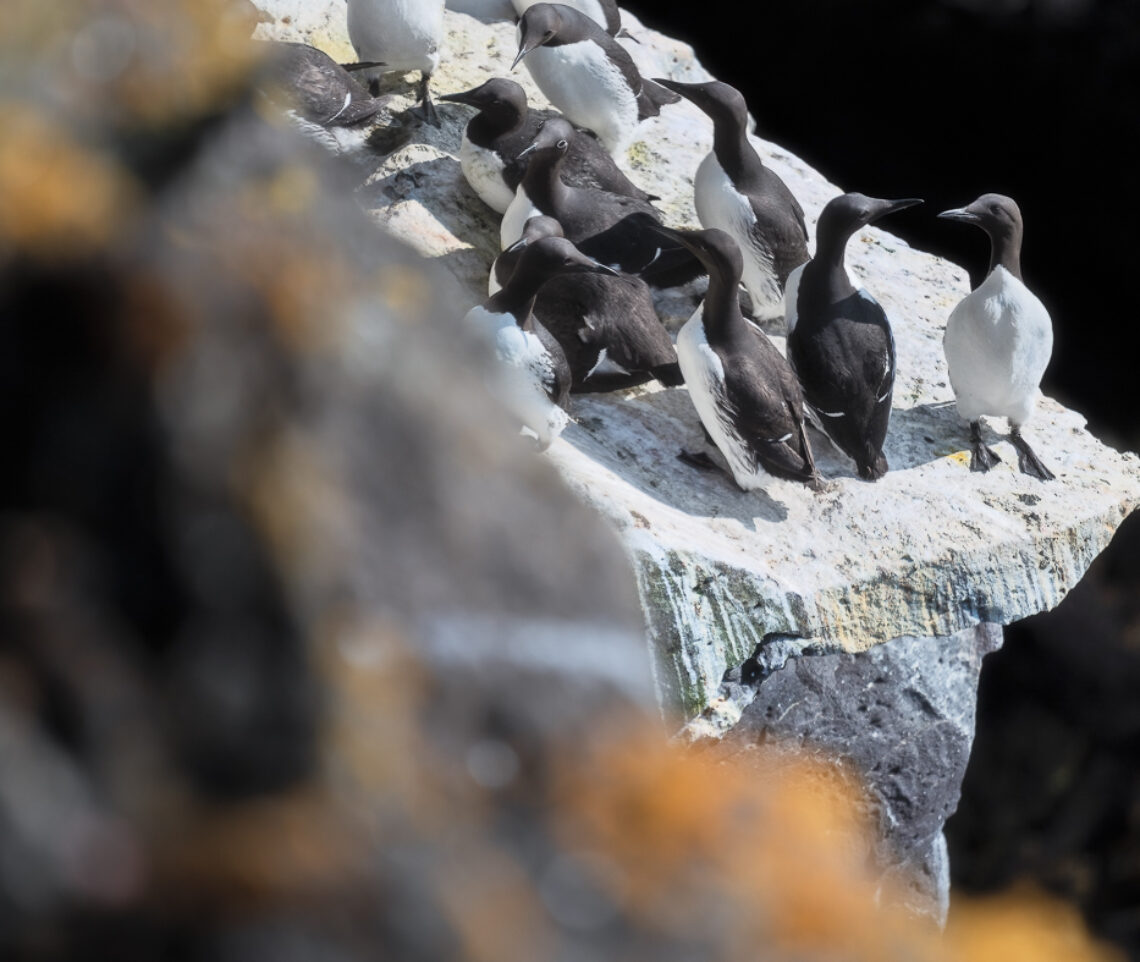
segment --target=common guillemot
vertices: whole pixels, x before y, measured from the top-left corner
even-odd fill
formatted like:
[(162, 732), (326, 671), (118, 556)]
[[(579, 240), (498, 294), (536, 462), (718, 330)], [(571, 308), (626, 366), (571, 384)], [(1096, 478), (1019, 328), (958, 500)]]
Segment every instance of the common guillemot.
[(570, 389), (572, 377), (565, 356), (556, 339), (536, 321), (533, 312), (535, 296), (543, 283), (560, 273), (614, 273), (609, 269), (585, 256), (563, 238), (547, 237), (527, 245), (504, 289), (467, 313), (466, 322), (478, 327), (493, 345), (501, 364), (500, 396), (510, 411), (537, 437), (540, 449), (545, 450), (566, 425), (568, 419), (563, 407)]
[[(378, 72), (405, 72), (415, 70), (422, 74), (418, 94), (426, 120), (438, 127), (440, 123), (430, 96), (429, 87), (430, 77), (438, 66), (444, 31), (444, 0), (348, 0), (347, 22), (349, 38), (360, 60), (383, 63)], [(372, 92), (378, 94), (378, 85), (374, 81)]]
[(678, 95), (641, 76), (628, 52), (599, 25), (576, 9), (560, 4), (536, 3), (523, 14), (518, 26), (519, 48), (512, 69), (525, 58), (530, 73), (543, 94), (572, 122), (593, 131), (612, 155), (619, 156), (625, 151), (637, 125), (646, 118), (659, 115), (662, 104), (678, 102)]
[(308, 44), (283, 41), (262, 41), (269, 52), (266, 92), (273, 100), (281, 100), (295, 111), (300, 118), (325, 128), (358, 126), (364, 124), (386, 109), (388, 99), (374, 97), (341, 65), (324, 52)]
[(560, 223), (566, 236), (586, 255), (628, 273), (635, 273), (654, 286), (668, 286), (686, 282), (702, 272), (700, 262), (681, 244), (666, 241), (651, 228), (659, 222), (657, 210), (647, 202), (605, 191), (574, 187), (565, 183), (560, 174), (574, 130), (564, 118), (552, 118), (544, 123), (532, 145), (525, 152), (529, 158), (527, 169), (500, 226), (501, 246), (505, 249), (519, 239), (528, 220), (539, 213), (552, 217)]
[(982, 442), (980, 420), (983, 415), (1006, 417), (1010, 425), (1010, 438), (1017, 451), (1020, 471), (1043, 480), (1055, 479), (1021, 435), (1021, 428), (1035, 410), (1037, 391), (1051, 356), (1053, 339), (1051, 319), (1044, 305), (1026, 286), (1021, 278), (1020, 255), (1024, 224), (1017, 204), (1006, 195), (984, 194), (967, 207), (941, 212), (938, 217), (974, 224), (984, 230), (991, 240), (991, 257), (986, 280), (957, 304), (948, 318), (943, 344), (959, 413), (970, 423), (972, 448), (971, 471), (987, 471), (1001, 458)]
[(740, 310), (737, 292), (744, 268), (739, 247), (727, 233), (716, 229), (688, 232), (660, 229), (665, 235), (689, 247), (708, 271), (709, 287), (703, 303), (681, 329), (677, 339), (677, 352), (684, 379), (703, 427), (724, 456), (738, 486), (747, 491), (764, 486), (770, 475), (795, 480), (816, 488), (820, 483), (806, 431), (801, 386), (791, 368), (766, 335), (746, 320)]
[(896, 365), (895, 345), (889, 322), (880, 304), (863, 288), (856, 288), (844, 264), (847, 241), (858, 229), (888, 214), (922, 203), (917, 199), (889, 200), (871, 198), (859, 193), (847, 193), (831, 200), (821, 213), (816, 232), (816, 255), (790, 275), (785, 294), (788, 357), (802, 384), (805, 399), (829, 437), (856, 463), (860, 478), (877, 481), (889, 468), (882, 449), (889, 422)]
[[(460, 163), (466, 179), (482, 200), (499, 213), (505, 212), (525, 171), (527, 158), (520, 155), (533, 141), (546, 117), (529, 109), (525, 92), (517, 82), (503, 78), (494, 78), (474, 89), (440, 97), (441, 101), (456, 102), (478, 108), (480, 112), (467, 123), (460, 149)], [(653, 198), (628, 179), (602, 145), (590, 135), (575, 131), (569, 135), (569, 151), (560, 175), (571, 185), (596, 188), (648, 200)]]
[(751, 298), (753, 316), (761, 322), (783, 317), (783, 296), (787, 278), (793, 269), (808, 260), (808, 235), (802, 208), (781, 178), (764, 164), (748, 139), (748, 112), (744, 98), (735, 88), (718, 81), (690, 84), (659, 78), (655, 81), (688, 99), (712, 119), (714, 127), (714, 148), (700, 163), (694, 181), (695, 207), (702, 227), (722, 229), (736, 241), (744, 258), (743, 282)]

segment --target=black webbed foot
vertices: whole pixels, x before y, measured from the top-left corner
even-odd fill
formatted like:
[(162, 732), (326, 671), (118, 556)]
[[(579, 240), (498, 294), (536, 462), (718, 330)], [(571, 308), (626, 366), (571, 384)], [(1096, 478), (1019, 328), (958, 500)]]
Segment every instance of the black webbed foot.
[(419, 87), (419, 100), (422, 106), (417, 111), (426, 122), (438, 129), (442, 126), (438, 113), (430, 95), (429, 86), (430, 77), (423, 74)]
[(1055, 476), (1041, 461), (1022, 436), (1019, 427), (1012, 426), (1010, 438), (1017, 450), (1019, 468), (1021, 472), (1044, 481), (1054, 480)]
[(971, 436), (972, 452), (970, 464), (970, 470), (974, 472), (984, 472), (988, 471), (1002, 460), (999, 455), (984, 443), (981, 436), (980, 422), (974, 420), (971, 424)]

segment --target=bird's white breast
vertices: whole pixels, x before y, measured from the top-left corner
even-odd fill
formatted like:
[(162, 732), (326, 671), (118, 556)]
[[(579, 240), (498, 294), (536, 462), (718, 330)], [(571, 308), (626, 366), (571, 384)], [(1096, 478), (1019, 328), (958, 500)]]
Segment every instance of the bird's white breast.
[(554, 365), (549, 353), (536, 335), (521, 329), (512, 314), (491, 311), (481, 305), (468, 311), (466, 322), (476, 327), (493, 346), (500, 363), (500, 375), (494, 386), (495, 392), (507, 408), (538, 437), (540, 443), (544, 449), (569, 421), (566, 413), (548, 397), (548, 390), (554, 382)]
[(402, 72), (410, 70), (433, 72), (439, 64), (439, 50), (444, 34), (444, 0), (348, 0), (348, 31), (350, 40), (359, 58), (385, 62), (382, 72)]
[(782, 313), (784, 303), (783, 294), (773, 270), (773, 258), (771, 250), (765, 247), (757, 233), (757, 221), (749, 199), (739, 192), (719, 162), (714, 153), (710, 152), (701, 163), (696, 174), (694, 187), (696, 212), (701, 225), (706, 228), (717, 228), (729, 234), (741, 249), (743, 260), (743, 280), (752, 301), (754, 314), (761, 319), (777, 317)]
[(722, 361), (708, 342), (702, 318), (703, 305), (693, 315), (679, 331), (676, 342), (677, 357), (688, 391), (702, 423), (725, 458), (738, 485), (746, 491), (762, 486), (767, 476), (747, 450), (732, 426), (729, 414), (722, 406), (722, 399), (726, 398), (725, 373)]
[(541, 46), (529, 53), (524, 60), (536, 84), (547, 98), (573, 123), (594, 131), (609, 152), (616, 156), (624, 151), (638, 121), (638, 108), (636, 98), (620, 69), (597, 44), (590, 40), (555, 47)]
[(519, 240), (522, 236), (526, 222), (532, 217), (542, 213), (530, 199), (521, 182), (504, 213), (500, 226), (501, 249), (505, 249)]
[(950, 378), (961, 415), (971, 421), (982, 415), (1003, 416), (1020, 425), (1032, 414), (1039, 384), (1050, 359), (1053, 341), (1051, 320), (1043, 304), (1021, 281), (999, 265), (990, 273), (982, 284), (959, 302), (948, 319), (944, 343)]
[(470, 141), (465, 132), (462, 139), (460, 150), (460, 163), (465, 178), (481, 199), (494, 210), (501, 214), (506, 211), (515, 195), (508, 187), (502, 176), (503, 164), (501, 159), (494, 150), (478, 146)]

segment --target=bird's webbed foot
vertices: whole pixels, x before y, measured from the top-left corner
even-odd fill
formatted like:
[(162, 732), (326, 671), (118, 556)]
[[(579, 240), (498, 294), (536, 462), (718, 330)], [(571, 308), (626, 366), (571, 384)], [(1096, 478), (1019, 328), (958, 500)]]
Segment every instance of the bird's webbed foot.
[(980, 421), (975, 421), (970, 423), (972, 451), (970, 465), (970, 470), (976, 472), (987, 472), (1002, 460), (996, 452), (985, 444), (981, 436)]
[(1054, 480), (1055, 476), (1043, 463), (1021, 435), (1019, 426), (1012, 425), (1010, 439), (1017, 450), (1019, 468), (1021, 472), (1044, 481)]

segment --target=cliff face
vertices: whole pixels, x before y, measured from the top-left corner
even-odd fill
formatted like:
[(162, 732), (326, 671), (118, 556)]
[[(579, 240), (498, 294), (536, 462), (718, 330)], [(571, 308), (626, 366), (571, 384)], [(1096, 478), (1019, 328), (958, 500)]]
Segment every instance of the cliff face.
[[(1016, 472), (1012, 446), (999, 440), (1002, 466), (983, 476), (968, 471), (968, 428), (955, 411), (941, 347), (945, 318), (969, 285), (962, 269), (911, 247), (884, 231), (870, 227), (850, 242), (847, 261), (854, 275), (881, 301), (892, 321), (900, 360), (886, 453), (892, 471), (876, 485), (857, 480), (850, 462), (817, 433), (811, 434), (828, 489), (817, 495), (794, 483), (774, 480), (762, 491), (741, 493), (725, 474), (696, 471), (677, 460), (678, 452), (702, 448), (701, 427), (685, 390), (645, 389), (573, 400), (571, 426), (548, 453), (566, 482), (618, 529), (637, 573), (663, 707), (670, 716), (693, 717), (714, 701), (723, 672), (744, 660), (770, 631), (799, 634), (817, 650), (856, 652), (900, 636), (946, 636), (982, 623), (1006, 624), (1056, 605), (1081, 576), (1140, 497), (1136, 458), (1119, 454), (1091, 437), (1080, 415), (1045, 397), (1027, 432), (1059, 479), (1044, 485)], [(488, 268), (498, 249), (498, 220), (464, 182), (456, 155), (470, 109), (444, 104), (441, 130), (410, 123), (407, 143), (385, 155), (365, 150), (351, 154), (360, 176), (359, 199), (380, 225), (450, 271), (473, 304), (483, 299)], [(634, 180), (659, 197), (665, 222), (697, 227), (692, 202), (692, 175), (711, 146), (711, 125), (696, 108), (683, 101), (643, 124), (622, 162)], [(515, 45), (514, 26), (448, 11), (442, 64), (432, 83), (439, 93), (468, 89), (493, 76), (511, 76), (523, 84), (534, 107), (548, 106), (522, 67), (510, 74)], [(307, 39), (348, 56), (336, 4), (265, 3), (281, 19), (260, 29), (267, 35)], [(627, 45), (643, 73), (690, 81), (708, 78), (690, 47), (644, 28), (626, 16), (640, 43)], [(812, 229), (819, 210), (840, 189), (774, 144), (755, 140), (760, 152), (800, 198)], [(699, 303), (700, 284), (658, 297), (662, 318), (675, 329)], [(389, 80), (396, 102), (412, 106), (407, 85)], [(922, 183), (900, 185), (900, 193), (922, 193)]]

